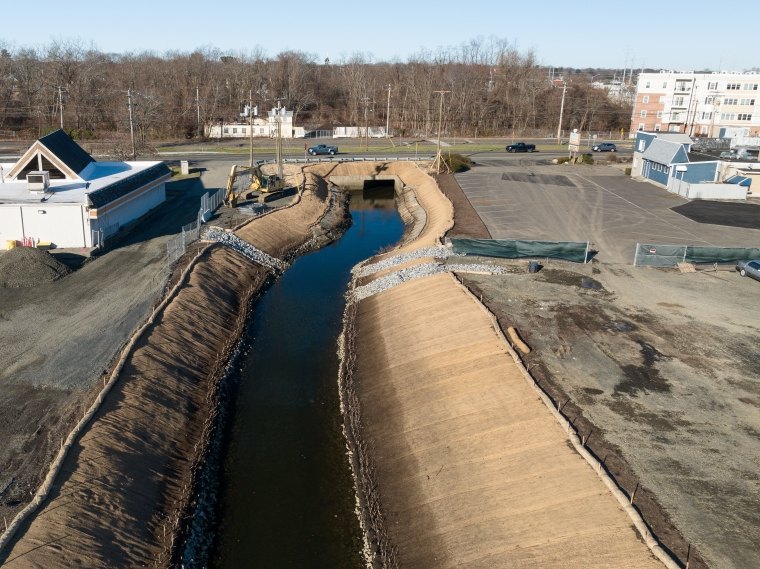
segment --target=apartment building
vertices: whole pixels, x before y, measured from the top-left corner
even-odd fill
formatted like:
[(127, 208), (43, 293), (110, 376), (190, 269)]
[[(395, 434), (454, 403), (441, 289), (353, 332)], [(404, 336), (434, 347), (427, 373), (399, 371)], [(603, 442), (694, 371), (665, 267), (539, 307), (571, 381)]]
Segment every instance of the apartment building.
[(675, 132), (712, 138), (723, 137), (726, 131), (737, 132), (749, 137), (760, 136), (760, 73), (714, 72), (702, 73), (662, 71), (639, 74), (630, 131), (632, 138), (637, 131), (656, 132)]

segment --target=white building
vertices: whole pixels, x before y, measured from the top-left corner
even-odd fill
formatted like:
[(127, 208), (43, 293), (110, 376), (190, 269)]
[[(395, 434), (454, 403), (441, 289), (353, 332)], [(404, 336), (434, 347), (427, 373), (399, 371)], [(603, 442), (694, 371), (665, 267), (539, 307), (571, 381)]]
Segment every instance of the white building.
[(383, 126), (366, 127), (360, 126), (341, 126), (339, 127), (334, 127), (332, 137), (335, 138), (363, 138), (368, 135), (371, 138), (382, 138), (386, 137), (386, 128)]
[(711, 138), (727, 137), (725, 131), (738, 129), (747, 137), (760, 136), (760, 73), (722, 72), (703, 73), (663, 71), (656, 73), (639, 73), (631, 127), (631, 137), (638, 131), (656, 132), (661, 131), (686, 133), (691, 136), (705, 136)]
[(252, 128), (248, 121), (242, 121), (227, 123), (208, 124), (205, 129), (205, 136), (212, 139), (231, 138), (249, 138), (253, 129), (253, 137), (273, 138), (277, 136), (277, 123), (280, 122), (282, 138), (303, 138), (305, 134), (305, 128), (293, 126), (294, 113), (284, 108), (274, 108), (268, 112), (267, 119), (259, 118), (254, 118)]
[[(122, 227), (141, 217), (166, 200), (165, 184), (171, 175), (169, 168), (162, 162), (147, 161), (131, 162), (97, 162), (62, 130), (57, 130), (35, 142), (16, 163), (0, 164), (0, 246), (12, 240), (16, 242), (51, 243), (54, 247), (73, 248), (88, 248), (98, 246)], [(49, 184), (34, 184), (31, 180), (49, 178)]]

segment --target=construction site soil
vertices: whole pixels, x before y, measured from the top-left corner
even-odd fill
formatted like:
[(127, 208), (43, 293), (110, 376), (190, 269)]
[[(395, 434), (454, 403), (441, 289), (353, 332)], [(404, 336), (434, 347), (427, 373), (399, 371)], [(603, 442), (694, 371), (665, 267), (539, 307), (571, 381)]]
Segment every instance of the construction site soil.
[[(736, 285), (729, 273), (634, 269), (601, 263), (580, 267), (564, 263), (548, 263), (538, 274), (528, 274), (524, 263), (490, 261), (510, 270), (506, 275), (463, 275), (464, 284), (496, 315), (502, 329), (515, 324), (533, 351), (523, 358), (530, 371), (622, 487), (665, 546), (684, 563), (691, 543), (690, 567), (744, 567), (759, 566), (760, 512), (757, 467), (760, 402), (755, 343), (759, 329), (754, 320), (754, 283), (745, 278)], [(224, 248), (214, 246), (204, 251), (171, 304), (144, 333), (122, 371), (133, 379), (120, 381), (69, 456), (49, 500), (0, 559), (10, 567), (143, 565), (168, 562), (179, 516), (189, 500), (192, 468), (203, 443), (223, 356), (241, 326), (240, 315), (251, 294), (266, 278), (266, 272)], [(0, 401), (0, 440), (9, 441), (0, 452), (0, 513), (8, 520), (29, 501), (64, 433), (86, 410), (109, 370), (82, 369), (86, 381), (56, 375), (36, 348), (32, 360), (20, 354), (8, 363)], [(324, 212), (324, 188), (310, 178), (301, 206), (242, 228), (237, 234), (278, 257), (310, 241)], [(73, 328), (93, 326), (92, 339), (108, 319), (84, 310), (75, 315), (66, 311), (65, 287), (54, 289), (77, 275), (29, 291), (0, 314), (5, 330), (23, 330), (22, 321), (39, 318), (43, 300), (56, 295), (56, 316)], [(437, 183), (455, 206), (451, 235), (488, 237), (488, 230), (451, 176), (440, 176)], [(158, 297), (154, 278), (145, 272), (142, 286), (130, 290), (132, 304), (149, 308)], [(434, 242), (446, 214), (432, 210), (416, 236), (418, 246)], [(144, 316), (145, 309), (116, 316), (122, 344)], [(77, 357), (82, 347), (48, 338), (48, 343)], [(409, 176), (409, 184), (430, 192), (422, 174)], [(366, 173), (366, 168), (346, 164), (342, 174)], [(109, 311), (100, 292), (98, 310)], [(724, 294), (729, 279), (737, 294)], [(328, 176), (332, 167), (322, 166), (318, 174)], [(124, 290), (113, 280), (113, 295)], [(437, 567), (429, 558), (418, 566)], [(98, 285), (77, 280), (79, 287)]]

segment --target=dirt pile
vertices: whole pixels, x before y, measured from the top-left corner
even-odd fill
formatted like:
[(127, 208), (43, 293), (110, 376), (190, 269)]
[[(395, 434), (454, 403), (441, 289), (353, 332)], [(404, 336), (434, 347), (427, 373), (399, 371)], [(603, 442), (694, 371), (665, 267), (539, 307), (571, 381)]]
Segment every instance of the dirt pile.
[(29, 288), (44, 283), (52, 282), (65, 276), (72, 271), (46, 251), (29, 247), (17, 247), (0, 256), (0, 287), (13, 288)]

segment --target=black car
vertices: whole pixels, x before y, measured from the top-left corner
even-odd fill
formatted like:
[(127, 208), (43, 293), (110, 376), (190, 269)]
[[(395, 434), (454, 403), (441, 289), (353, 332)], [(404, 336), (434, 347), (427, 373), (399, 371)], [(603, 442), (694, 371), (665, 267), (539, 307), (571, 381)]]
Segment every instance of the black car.
[(593, 151), (598, 152), (617, 152), (617, 148), (615, 144), (607, 142), (603, 142), (595, 145), (592, 147)]

